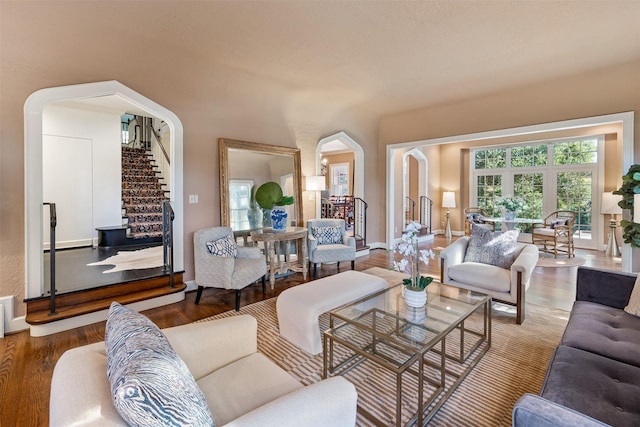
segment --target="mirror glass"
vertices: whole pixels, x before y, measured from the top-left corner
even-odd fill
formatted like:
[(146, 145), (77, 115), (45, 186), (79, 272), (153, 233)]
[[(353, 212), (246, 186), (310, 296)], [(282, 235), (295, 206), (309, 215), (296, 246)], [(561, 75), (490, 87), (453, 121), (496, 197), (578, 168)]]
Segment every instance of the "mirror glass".
[(255, 190), (265, 182), (273, 181), (281, 185), (284, 196), (294, 196), (294, 205), (285, 206), (289, 214), (288, 225), (302, 226), (302, 210), (300, 204), (302, 200), (301, 177), (301, 158), (299, 149), (242, 141), (226, 139), (219, 139), (221, 218), (221, 226), (231, 226), (235, 231), (251, 230), (262, 226), (262, 213), (251, 209), (252, 186)]

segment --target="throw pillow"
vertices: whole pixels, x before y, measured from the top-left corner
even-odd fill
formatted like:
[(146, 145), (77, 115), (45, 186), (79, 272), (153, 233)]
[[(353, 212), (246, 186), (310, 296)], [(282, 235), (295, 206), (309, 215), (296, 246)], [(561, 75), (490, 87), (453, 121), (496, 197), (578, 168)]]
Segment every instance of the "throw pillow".
[(105, 332), (105, 342), (107, 358), (107, 376), (109, 380), (114, 405), (121, 416), (129, 425), (144, 426), (185, 426), (189, 425), (208, 426), (216, 426), (206, 402), (205, 398), (185, 364), (174, 351), (167, 339), (157, 326), (146, 317), (113, 301), (109, 311)]
[(208, 251), (215, 256), (229, 257), (234, 258), (237, 256), (237, 245), (232, 235), (231, 234), (226, 236), (215, 241), (209, 242), (206, 243)]
[(343, 239), (341, 229), (341, 227), (335, 226), (328, 226), (324, 227), (318, 226), (320, 227), (312, 227), (312, 233), (313, 237), (317, 240), (318, 244), (339, 244), (343, 243)]
[(550, 227), (552, 229), (553, 229), (558, 225), (566, 225), (568, 220), (567, 218), (557, 218), (553, 220), (552, 221)]
[(624, 309), (624, 311), (632, 315), (640, 317), (640, 273), (635, 282), (628, 304)]
[(471, 237), (468, 243), (467, 249), (464, 260), (466, 262), (476, 262), (493, 265), (506, 269), (509, 269), (515, 260), (516, 256), (518, 230), (511, 230), (504, 232), (493, 232), (488, 229), (480, 227), (473, 227), (471, 231)]

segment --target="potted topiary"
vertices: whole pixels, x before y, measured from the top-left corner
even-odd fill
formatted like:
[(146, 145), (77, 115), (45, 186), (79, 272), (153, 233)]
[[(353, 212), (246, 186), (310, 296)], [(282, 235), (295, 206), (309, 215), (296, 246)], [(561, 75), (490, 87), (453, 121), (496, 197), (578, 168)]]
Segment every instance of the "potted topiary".
[[(622, 200), (617, 204), (623, 209), (629, 209), (632, 217), (631, 221), (627, 220), (623, 220), (619, 223), (623, 228), (623, 236), (624, 242), (629, 244), (633, 247), (640, 248), (640, 224), (635, 222), (633, 217), (634, 207), (634, 196), (640, 193), (640, 165), (636, 164), (631, 166), (628, 172), (622, 177), (623, 181), (621, 188), (613, 192), (613, 194), (622, 196)], [(639, 220), (637, 217), (635, 221)]]
[(282, 208), (282, 206), (290, 205), (294, 203), (294, 198), (291, 196), (284, 196), (281, 186), (275, 182), (266, 182), (259, 187), (256, 191), (255, 196), (256, 201), (263, 210), (264, 214), (263, 224), (266, 225), (270, 221), (274, 231), (284, 230), (286, 227), (288, 214), (286, 209)]

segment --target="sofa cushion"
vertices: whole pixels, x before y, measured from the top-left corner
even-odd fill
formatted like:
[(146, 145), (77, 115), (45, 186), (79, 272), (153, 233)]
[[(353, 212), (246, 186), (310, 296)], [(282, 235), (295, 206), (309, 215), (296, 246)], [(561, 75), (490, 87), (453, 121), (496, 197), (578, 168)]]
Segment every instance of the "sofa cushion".
[(226, 236), (217, 240), (213, 241), (206, 242), (207, 248), (210, 254), (217, 256), (236, 258), (237, 254), (237, 245), (232, 235), (230, 234)]
[(498, 267), (492, 265), (474, 262), (466, 262), (449, 267), (448, 272), (449, 277), (454, 281), (472, 286), (478, 287), (483, 289), (506, 293), (510, 292), (511, 284), (511, 271)]
[(640, 367), (640, 318), (626, 313), (622, 310), (595, 303), (584, 301), (575, 301), (570, 318), (560, 344), (577, 348)]
[(620, 426), (637, 426), (640, 415), (640, 368), (623, 363), (581, 350), (561, 345), (557, 348), (548, 371), (541, 396), (611, 425)]
[(284, 395), (303, 387), (301, 384), (265, 356), (259, 353), (255, 353), (230, 364), (198, 380), (198, 384), (204, 393), (213, 412), (217, 425), (224, 425), (237, 418), (259, 407)]
[(105, 343), (107, 359), (107, 376), (110, 383), (114, 406), (123, 419), (130, 425), (192, 425), (213, 426), (214, 422), (205, 398), (187, 367), (174, 351), (167, 339), (157, 326), (144, 316), (113, 301), (109, 311), (105, 332)]
[(481, 227), (472, 227), (471, 235), (465, 255), (464, 262), (475, 262), (493, 265), (506, 269), (510, 268), (516, 258), (517, 246), (518, 230), (512, 230), (505, 232), (492, 232), (491, 230)]

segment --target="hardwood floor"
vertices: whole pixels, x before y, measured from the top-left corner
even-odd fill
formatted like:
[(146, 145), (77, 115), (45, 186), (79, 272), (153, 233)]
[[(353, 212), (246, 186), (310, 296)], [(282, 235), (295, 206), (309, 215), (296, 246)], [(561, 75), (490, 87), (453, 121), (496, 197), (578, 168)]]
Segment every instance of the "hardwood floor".
[[(30, 337), (28, 330), (8, 335), (0, 340), (0, 426), (48, 426), (49, 394), (51, 377), (56, 361), (68, 349), (103, 340), (105, 321), (45, 337)], [(198, 306), (194, 304), (195, 292), (188, 293), (184, 301), (143, 312), (161, 328), (180, 325), (233, 309), (235, 292), (215, 289), (206, 289)], [(553, 268), (537, 267), (534, 271), (530, 288), (527, 293), (527, 304), (536, 304), (569, 310), (575, 297), (574, 284), (577, 267)], [(242, 292), (242, 306), (276, 296), (286, 289), (304, 282), (301, 273), (277, 280), (273, 292), (267, 286), (267, 294), (263, 296), (260, 285), (251, 286)], [(372, 267), (390, 268), (393, 254), (382, 250), (372, 250), (371, 255), (356, 259), (356, 270), (365, 270)], [(603, 252), (576, 250), (577, 256), (586, 259), (585, 265), (614, 270), (621, 270), (620, 260), (606, 258)], [(439, 277), (439, 262), (437, 258), (421, 271)], [(445, 246), (450, 242), (438, 235), (432, 243), (422, 244), (421, 248)], [(323, 265), (319, 272), (319, 277), (334, 274), (338, 271), (335, 265)], [(344, 262), (342, 270), (350, 268)]]

